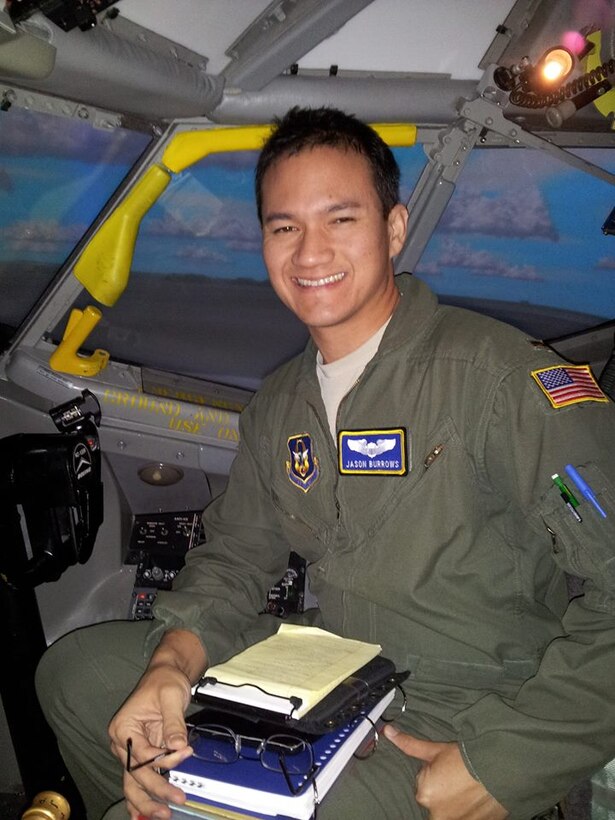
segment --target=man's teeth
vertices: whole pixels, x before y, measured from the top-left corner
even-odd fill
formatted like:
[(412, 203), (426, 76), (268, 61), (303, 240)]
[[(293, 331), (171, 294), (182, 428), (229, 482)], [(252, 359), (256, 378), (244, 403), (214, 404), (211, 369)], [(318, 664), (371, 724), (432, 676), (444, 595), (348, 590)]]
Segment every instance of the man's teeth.
[(319, 287), (340, 281), (344, 278), (345, 274), (343, 271), (329, 276), (314, 280), (312, 279), (305, 279), (297, 277), (296, 282), (303, 287)]

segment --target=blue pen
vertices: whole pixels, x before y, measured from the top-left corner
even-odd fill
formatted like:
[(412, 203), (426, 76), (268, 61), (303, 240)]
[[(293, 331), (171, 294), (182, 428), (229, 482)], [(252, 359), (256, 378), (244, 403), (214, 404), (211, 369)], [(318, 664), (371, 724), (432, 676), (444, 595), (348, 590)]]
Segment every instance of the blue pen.
[(564, 467), (566, 471), (581, 493), (585, 498), (593, 504), (602, 517), (606, 518), (607, 514), (598, 502), (596, 498), (595, 494), (591, 488), (574, 467), (570, 463)]

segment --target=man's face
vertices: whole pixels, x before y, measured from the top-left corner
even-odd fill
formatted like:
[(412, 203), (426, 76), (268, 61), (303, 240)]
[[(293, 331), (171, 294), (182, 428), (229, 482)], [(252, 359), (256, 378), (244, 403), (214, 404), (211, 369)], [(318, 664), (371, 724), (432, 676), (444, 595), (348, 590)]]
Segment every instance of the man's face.
[(389, 318), (398, 298), (393, 279), (392, 257), (401, 250), (406, 228), (406, 209), (398, 204), (385, 219), (373, 181), (369, 161), (356, 152), (321, 146), (279, 159), (265, 174), (262, 187), (263, 219), (263, 254), (273, 288), (279, 297), (307, 326), (322, 352), (330, 341), (334, 341), (336, 358), (360, 346)]

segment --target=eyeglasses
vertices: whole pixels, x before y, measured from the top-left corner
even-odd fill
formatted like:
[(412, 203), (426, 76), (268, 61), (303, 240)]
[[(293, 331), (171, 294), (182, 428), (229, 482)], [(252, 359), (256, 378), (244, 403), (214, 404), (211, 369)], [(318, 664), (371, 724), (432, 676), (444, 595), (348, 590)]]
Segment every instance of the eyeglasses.
[[(309, 742), (295, 735), (276, 734), (264, 739), (237, 734), (227, 727), (219, 724), (187, 724), (189, 731), (188, 741), (194, 750), (194, 757), (210, 763), (232, 763), (241, 758), (258, 760), (265, 769), (283, 774), (291, 794), (298, 795), (311, 780), (315, 789), (314, 776), (319, 766), (314, 763), (313, 749)], [(355, 715), (353, 723), (366, 719), (372, 726), (372, 730), (354, 755), (361, 760), (372, 755), (378, 746), (379, 734), (373, 721), (365, 714)], [(382, 721), (388, 723), (398, 718), (406, 709), (406, 694), (401, 685), (396, 684), (395, 697), (381, 717)], [(172, 752), (162, 749), (157, 755), (143, 762), (133, 763), (132, 748), (132, 738), (127, 738), (127, 750), (126, 771), (130, 773), (149, 765), (168, 755)], [(300, 778), (297, 784), (293, 783), (292, 776)]]
[(155, 762), (161, 758), (172, 753), (172, 752), (163, 749), (155, 756), (145, 761), (134, 764), (133, 762), (132, 749), (133, 739), (128, 737), (126, 747), (127, 754), (126, 765), (126, 772), (131, 773), (141, 768), (149, 765)]
[(194, 748), (194, 757), (209, 763), (231, 764), (241, 758), (259, 760), (264, 769), (283, 774), (291, 794), (298, 795), (312, 779), (316, 771), (312, 747), (309, 742), (297, 736), (282, 734), (273, 735), (264, 739), (237, 734), (225, 726), (214, 724), (203, 724), (189, 727), (188, 743)]
[(405, 713), (407, 706), (407, 697), (404, 688), (398, 683), (396, 683), (394, 692), (393, 699), (386, 708), (380, 718), (384, 723), (392, 722), (397, 720)]

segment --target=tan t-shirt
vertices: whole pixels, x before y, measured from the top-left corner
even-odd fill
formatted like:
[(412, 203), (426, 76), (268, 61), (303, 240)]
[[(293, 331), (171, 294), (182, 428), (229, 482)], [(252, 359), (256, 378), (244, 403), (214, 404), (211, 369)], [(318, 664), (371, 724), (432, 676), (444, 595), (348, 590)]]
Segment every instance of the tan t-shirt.
[(368, 363), (376, 353), (390, 319), (390, 317), (377, 332), (361, 346), (346, 356), (329, 364), (324, 364), (320, 350), (317, 354), (316, 363), (317, 375), (326, 412), (330, 430), (334, 440), (336, 440), (336, 420), (338, 407), (344, 396), (349, 392), (360, 376)]

